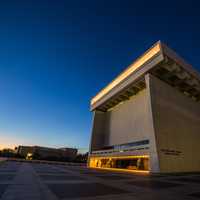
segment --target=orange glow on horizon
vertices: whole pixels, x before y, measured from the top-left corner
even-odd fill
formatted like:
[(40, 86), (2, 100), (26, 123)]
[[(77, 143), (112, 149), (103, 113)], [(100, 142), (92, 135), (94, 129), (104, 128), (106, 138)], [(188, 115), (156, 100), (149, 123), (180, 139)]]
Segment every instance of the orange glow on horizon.
[(6, 148), (13, 149), (17, 146), (19, 145), (11, 144), (0, 144), (0, 150), (2, 150)]
[(3, 148), (8, 148), (13, 149), (17, 146), (19, 146), (17, 145), (25, 142), (22, 140), (23, 139), (12, 137), (10, 134), (6, 133), (2, 133), (0, 132), (1, 137), (0, 138), (0, 150), (5, 149)]
[(98, 101), (101, 98), (105, 95), (112, 89), (116, 86), (135, 71), (137, 69), (140, 67), (151, 58), (155, 55), (161, 50), (160, 44), (161, 43), (157, 42), (156, 45), (151, 48), (140, 57), (132, 64), (123, 72), (115, 79), (103, 89), (91, 100), (91, 105), (92, 105)]

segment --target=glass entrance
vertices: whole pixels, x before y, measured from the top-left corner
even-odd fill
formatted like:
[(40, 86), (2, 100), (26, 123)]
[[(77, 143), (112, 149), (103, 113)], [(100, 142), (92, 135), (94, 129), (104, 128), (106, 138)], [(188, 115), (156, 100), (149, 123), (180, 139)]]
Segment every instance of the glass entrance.
[(141, 170), (148, 171), (149, 169), (149, 157), (147, 156), (125, 156), (123, 157), (106, 157), (102, 158), (98, 157), (94, 157), (90, 158), (89, 166), (91, 167), (100, 168), (111, 168), (118, 169), (135, 170)]

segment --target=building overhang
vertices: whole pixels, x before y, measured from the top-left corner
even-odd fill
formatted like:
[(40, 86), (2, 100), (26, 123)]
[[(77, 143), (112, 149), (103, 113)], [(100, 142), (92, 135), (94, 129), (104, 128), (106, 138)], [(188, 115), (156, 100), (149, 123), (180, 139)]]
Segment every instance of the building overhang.
[(111, 108), (115, 106), (121, 102), (127, 100), (132, 96), (138, 93), (138, 92), (146, 87), (145, 82), (145, 74), (150, 73), (161, 79), (179, 90), (196, 101), (200, 101), (200, 75), (197, 71), (193, 69), (191, 65), (186, 62), (171, 49), (164, 44), (159, 41), (156, 43), (134, 62), (124, 71), (115, 79), (97, 94), (91, 101), (91, 111), (98, 110), (105, 112)]

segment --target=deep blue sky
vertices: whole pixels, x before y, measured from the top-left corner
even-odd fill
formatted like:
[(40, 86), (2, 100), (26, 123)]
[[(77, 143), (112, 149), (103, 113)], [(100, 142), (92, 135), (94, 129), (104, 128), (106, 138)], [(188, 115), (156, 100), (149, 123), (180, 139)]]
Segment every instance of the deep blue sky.
[(187, 61), (200, 69), (200, 20), (199, 5), (192, 1), (187, 4), (182, 1), (161, 1), (105, 0), (78, 1), (56, 0), (8, 0), (0, 2), (0, 146), (22, 144), (53, 146), (67, 146), (88, 147), (91, 127), (91, 114), (89, 110), (89, 101), (98, 91), (108, 83), (138, 56), (158, 40), (162, 40), (184, 57)]

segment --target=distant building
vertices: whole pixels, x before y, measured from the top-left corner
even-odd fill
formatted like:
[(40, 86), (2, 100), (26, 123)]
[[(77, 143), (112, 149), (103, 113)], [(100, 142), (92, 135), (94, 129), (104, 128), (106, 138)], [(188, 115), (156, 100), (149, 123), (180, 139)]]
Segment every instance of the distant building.
[(61, 149), (43, 147), (39, 146), (20, 146), (16, 149), (16, 153), (19, 154), (19, 155), (29, 159), (34, 158), (34, 157), (40, 159), (60, 160), (72, 160), (76, 157), (78, 150), (74, 148), (59, 148)]
[(19, 155), (26, 158), (27, 154), (29, 153), (33, 153), (34, 151), (33, 147), (34, 148), (33, 146), (19, 146), (15, 148), (15, 150), (16, 154), (20, 154)]
[(94, 114), (91, 141), (88, 164), (89, 167), (124, 170), (137, 170), (151, 172), (183, 172), (200, 171), (200, 144), (200, 74), (196, 71), (172, 50), (162, 43), (158, 42), (141, 56), (91, 100), (91, 110)]

